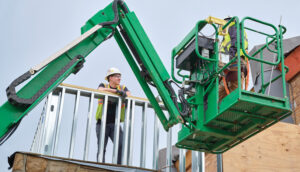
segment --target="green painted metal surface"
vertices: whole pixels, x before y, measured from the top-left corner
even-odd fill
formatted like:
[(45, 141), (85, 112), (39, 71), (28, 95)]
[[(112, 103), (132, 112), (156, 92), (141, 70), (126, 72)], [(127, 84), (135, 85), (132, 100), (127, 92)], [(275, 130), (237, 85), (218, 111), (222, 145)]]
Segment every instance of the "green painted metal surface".
[[(143, 29), (139, 22), (134, 13), (128, 13), (125, 18), (121, 18), (120, 22), (124, 29), (137, 52), (139, 57), (142, 62), (144, 67), (146, 68), (150, 75), (151, 79), (155, 85), (158, 92), (164, 104), (168, 111), (170, 116), (168, 120), (167, 126), (163, 121), (161, 121), (165, 129), (166, 129), (175, 124), (180, 122), (180, 118), (179, 113), (172, 100), (171, 101), (171, 96), (169, 92), (164, 85), (164, 82), (168, 81), (170, 77), (159, 58), (150, 41), (143, 30)], [(155, 112), (156, 112), (160, 119), (167, 118), (159, 107), (154, 107)], [(153, 99), (151, 94), (147, 91), (145, 92), (151, 103), (156, 104), (156, 100)], [(140, 82), (141, 86), (144, 87), (142, 83)], [(136, 72), (134, 68), (131, 68)]]

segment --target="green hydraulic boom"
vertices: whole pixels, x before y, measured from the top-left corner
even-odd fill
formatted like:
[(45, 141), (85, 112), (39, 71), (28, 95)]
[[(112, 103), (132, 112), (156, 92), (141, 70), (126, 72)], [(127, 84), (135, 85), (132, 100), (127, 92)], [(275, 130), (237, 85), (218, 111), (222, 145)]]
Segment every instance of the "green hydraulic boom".
[[(241, 89), (241, 80), (238, 76), (239, 87), (221, 100), (219, 100), (219, 79), (228, 65), (237, 62), (239, 70), (241, 66), (241, 59), (239, 50), (236, 57), (223, 67), (219, 68), (219, 37), (231, 22), (235, 22), (237, 28), (237, 49), (241, 48), (248, 59), (264, 64), (274, 65), (283, 64), (282, 34), (287, 30), (282, 26), (276, 27), (268, 23), (248, 17), (239, 22), (238, 18), (234, 17), (228, 22), (211, 17), (205, 20), (199, 21), (181, 43), (172, 50), (172, 75), (170, 76), (163, 64), (134, 12), (131, 12), (122, 0), (116, 0), (89, 19), (81, 29), (82, 35), (70, 44), (40, 64), (34, 67), (11, 83), (7, 90), (8, 101), (0, 107), (0, 144), (7, 140), (18, 126), (24, 116), (32, 110), (39, 102), (72, 73), (76, 74), (82, 67), (88, 54), (104, 41), (113, 36), (121, 49), (126, 59), (159, 118), (166, 131), (175, 124), (182, 123), (182, 128), (178, 135), (177, 147), (214, 153), (220, 153), (227, 150), (282, 119), (291, 113), (285, 89), (285, 66), (281, 65), (283, 70), (281, 76), (274, 79), (269, 83), (262, 83), (262, 92), (256, 93)], [(243, 31), (240, 33), (240, 29), (253, 31), (266, 36), (266, 45), (250, 57), (244, 49)], [(265, 95), (264, 91), (267, 86), (281, 77), (283, 84), (283, 98), (274, 97)], [(275, 34), (268, 34), (243, 26), (247, 20), (271, 27)], [(268, 62), (263, 59), (262, 52), (265, 48), (269, 49), (269, 43), (277, 43), (276, 50), (271, 51), (277, 55), (277, 62)], [(210, 24), (215, 31), (215, 38), (209, 38), (198, 35), (202, 29)], [(150, 87), (154, 87), (157, 91), (169, 114), (164, 114)], [(16, 87), (34, 75), (37, 75), (17, 92)], [(177, 95), (170, 84), (175, 83), (180, 88)], [(176, 78), (174, 66), (176, 60), (177, 75), (180, 79)], [(252, 56), (261, 53), (261, 58), (257, 59)], [(180, 71), (187, 71), (190, 75), (184, 75)], [(240, 69), (237, 76), (241, 75)]]

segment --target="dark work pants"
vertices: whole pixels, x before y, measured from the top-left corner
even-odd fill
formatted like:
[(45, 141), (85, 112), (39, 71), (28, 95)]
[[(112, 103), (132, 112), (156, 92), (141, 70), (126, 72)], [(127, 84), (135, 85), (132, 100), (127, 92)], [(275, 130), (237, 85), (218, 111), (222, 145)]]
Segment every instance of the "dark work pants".
[[(106, 148), (108, 142), (108, 138), (109, 136), (112, 141), (114, 144), (114, 123), (110, 123), (112, 124), (106, 124), (105, 135), (104, 139), (103, 162), (105, 162), (105, 158)], [(118, 156), (117, 163), (120, 164), (121, 164), (122, 148), (123, 133), (121, 127), (120, 128), (119, 135)], [(100, 135), (101, 126), (101, 122), (97, 122), (96, 126), (97, 142), (98, 147), (97, 148), (97, 161), (98, 159), (99, 153)]]

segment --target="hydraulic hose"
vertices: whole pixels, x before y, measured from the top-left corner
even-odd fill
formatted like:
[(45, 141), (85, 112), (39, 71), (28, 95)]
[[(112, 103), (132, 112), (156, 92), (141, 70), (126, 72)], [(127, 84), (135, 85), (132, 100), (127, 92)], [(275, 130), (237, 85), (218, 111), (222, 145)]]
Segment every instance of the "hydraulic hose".
[[(169, 81), (164, 82), (164, 84), (167, 89), (171, 95), (171, 98), (177, 109), (182, 117), (186, 117), (188, 115), (189, 111), (189, 105), (187, 101), (184, 96), (185, 92), (186, 91), (184, 87), (179, 90), (178, 95), (180, 101), (182, 106), (182, 108), (181, 112), (177, 101), (177, 97), (175, 92), (170, 83), (171, 82), (175, 82), (171, 80)], [(190, 90), (192, 86), (191, 85), (188, 89)]]
[(81, 55), (78, 55), (66, 65), (58, 72), (39, 90), (31, 97), (29, 98), (21, 98), (16, 94), (16, 90), (15, 88), (20, 84), (30, 78), (31, 74), (30, 75), (29, 71), (25, 73), (16, 79), (7, 87), (6, 91), (8, 99), (9, 102), (13, 105), (27, 108), (28, 107), (36, 101), (47, 89), (69, 69), (76, 63), (77, 63), (74, 73), (77, 73), (81, 68), (83, 64), (84, 59), (83, 58)]
[(129, 12), (127, 6), (126, 8), (125, 4), (123, 0), (114, 0), (112, 7), (113, 9), (114, 15), (114, 19), (111, 21), (100, 23), (97, 25), (108, 26), (115, 24), (119, 21), (119, 18), (117, 6), (119, 4), (121, 6), (125, 13), (128, 13)]

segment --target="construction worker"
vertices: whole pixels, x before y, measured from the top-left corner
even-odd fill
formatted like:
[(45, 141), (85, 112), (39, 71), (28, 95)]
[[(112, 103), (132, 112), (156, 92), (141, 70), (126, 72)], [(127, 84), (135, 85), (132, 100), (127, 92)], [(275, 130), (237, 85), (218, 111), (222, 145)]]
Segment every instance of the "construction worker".
[[(227, 34), (225, 35), (221, 44), (220, 52), (221, 54), (221, 58), (227, 57), (227, 62), (228, 62), (237, 56), (237, 29), (235, 25), (235, 21), (234, 21), (229, 24)], [(223, 83), (222, 81), (219, 88), (219, 101), (223, 98), (228, 94), (237, 88), (238, 86), (237, 73), (238, 75), (237, 66), (237, 61), (235, 61), (226, 69), (224, 71), (225, 75), (222, 79)], [(247, 73), (248, 64), (244, 54), (241, 48), (240, 50), (241, 64), (241, 78), (242, 87), (246, 88), (248, 84), (249, 83), (244, 83), (248, 72)], [(247, 52), (248, 47), (248, 43), (247, 36), (246, 32), (244, 30), (244, 48)], [(242, 36), (240, 35), (240, 46), (242, 49)], [(232, 17), (228, 17), (228, 18), (223, 19), (228, 22), (231, 18)], [(242, 32), (240, 29), (240, 34)], [(247, 82), (248, 78), (247, 78), (246, 82)]]
[[(117, 94), (121, 96), (122, 97), (121, 114), (120, 121), (123, 122), (125, 117), (125, 104), (124, 99), (126, 96), (130, 96), (130, 91), (124, 85), (120, 85), (121, 77), (121, 72), (116, 68), (110, 68), (107, 72), (105, 79), (106, 80), (108, 81), (108, 84), (102, 83), (99, 85), (98, 90), (103, 91), (105, 91)], [(118, 105), (117, 102), (112, 102), (108, 100), (107, 110), (107, 114), (105, 132), (103, 160), (104, 163), (105, 161), (105, 156), (106, 148), (109, 136), (113, 143), (114, 141), (115, 119), (116, 114)], [(98, 106), (96, 114), (96, 121), (97, 119), (96, 129), (98, 148), (97, 155), (97, 159), (98, 161), (99, 151), (100, 137), (101, 123), (102, 115), (103, 103), (104, 99), (99, 99), (98, 102)], [(121, 128), (119, 128), (120, 132), (119, 133), (119, 143), (118, 158), (117, 163), (121, 165), (122, 145), (123, 133)]]

